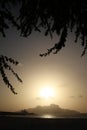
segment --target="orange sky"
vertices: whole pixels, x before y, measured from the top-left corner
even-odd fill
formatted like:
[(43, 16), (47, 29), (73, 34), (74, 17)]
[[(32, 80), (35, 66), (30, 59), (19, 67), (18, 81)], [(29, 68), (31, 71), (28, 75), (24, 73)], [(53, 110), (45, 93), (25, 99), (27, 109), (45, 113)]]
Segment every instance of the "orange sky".
[[(7, 32), (7, 37), (5, 38), (1, 38), (0, 41), (1, 44), (0, 47), (1, 54), (8, 55), (6, 56), (12, 57), (20, 61), (21, 65), (16, 68), (15, 66), (15, 70), (23, 80), (23, 84), (18, 83), (16, 79), (10, 73), (9, 76), (10, 78), (13, 85), (14, 85), (15, 89), (18, 93), (18, 95), (13, 95), (9, 89), (5, 86), (2, 80), (0, 80), (1, 84), (0, 85), (0, 110), (16, 111), (17, 110), (24, 109), (38, 105), (48, 105), (52, 103), (58, 104), (60, 107), (77, 110), (81, 112), (87, 112), (87, 60), (87, 55), (82, 58), (80, 57), (81, 53), (81, 49), (79, 45), (78, 44), (80, 43), (74, 43), (74, 37), (75, 36), (71, 35), (67, 41), (66, 48), (62, 49), (57, 55), (51, 55), (43, 58), (39, 57), (39, 53), (44, 52), (47, 50), (45, 49), (52, 47), (53, 43), (57, 42), (57, 38), (55, 35), (53, 40), (50, 39), (50, 37), (45, 37), (42, 32), (41, 34), (37, 33), (33, 33), (29, 38), (25, 38), (19, 37), (16, 31), (15, 30), (11, 30)], [(38, 98), (40, 94), (40, 90), (46, 86), (53, 87), (55, 94), (54, 98), (51, 99), (51, 98), (47, 100), (43, 98)]]

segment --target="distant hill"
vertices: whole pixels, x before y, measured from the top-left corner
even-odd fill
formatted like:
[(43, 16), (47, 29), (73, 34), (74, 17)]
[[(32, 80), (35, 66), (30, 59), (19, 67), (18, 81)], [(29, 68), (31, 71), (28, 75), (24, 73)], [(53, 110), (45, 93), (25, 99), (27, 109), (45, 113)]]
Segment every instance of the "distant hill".
[(20, 115), (18, 116), (25, 115), (32, 115), (32, 116), (36, 114), (32, 113), (27, 112), (25, 109), (17, 112), (10, 112), (4, 111), (0, 111), (0, 116), (10, 116), (13, 115), (15, 116), (18, 115), (16, 116)]
[(9, 115), (16, 116), (16, 115), (19, 116), (17, 115), (22, 116), (20, 115), (25, 116), (26, 115), (35, 117), (38, 116), (50, 115), (56, 117), (80, 117), (85, 118), (83, 117), (87, 118), (87, 113), (81, 113), (77, 111), (73, 110), (65, 109), (61, 108), (60, 106), (55, 104), (52, 104), (48, 106), (37, 106), (33, 108), (30, 108), (18, 111), (19, 112), (8, 112), (4, 111), (6, 112), (0, 111), (0, 116), (11, 116)]
[(51, 115), (61, 117), (65, 117), (63, 116), (70, 117), (85, 117), (83, 116), (87, 117), (87, 113), (81, 113), (77, 111), (73, 110), (65, 109), (61, 108), (60, 106), (55, 104), (52, 104), (48, 106), (38, 106), (34, 108), (30, 108), (25, 110), (30, 113), (34, 113), (41, 116), (44, 115)]

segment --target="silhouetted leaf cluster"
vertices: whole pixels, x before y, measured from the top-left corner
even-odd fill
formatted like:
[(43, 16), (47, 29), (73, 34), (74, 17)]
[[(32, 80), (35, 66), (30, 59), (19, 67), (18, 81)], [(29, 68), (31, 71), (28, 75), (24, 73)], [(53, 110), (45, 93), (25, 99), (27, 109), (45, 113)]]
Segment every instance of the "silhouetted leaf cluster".
[[(85, 0), (13, 0), (15, 1), (9, 0), (0, 0), (0, 32), (4, 38), (5, 36), (5, 31), (7, 28), (8, 30), (11, 25), (15, 27), (16, 27), (16, 29), (20, 31), (20, 35), (24, 37), (28, 37), (33, 31), (36, 31), (41, 32), (44, 28), (45, 32), (44, 35), (46, 36), (50, 35), (51, 39), (53, 37), (53, 33), (56, 33), (59, 37), (60, 35), (60, 40), (56, 43), (55, 43), (53, 47), (49, 49), (48, 48), (46, 53), (44, 53), (40, 54), (41, 57), (49, 55), (51, 53), (55, 54), (59, 52), (66, 44), (66, 39), (69, 33), (73, 31), (74, 31), (75, 37), (75, 42), (77, 42), (80, 37), (81, 41), (79, 44), (81, 44), (83, 51), (81, 56), (83, 56), (86, 54), (87, 48), (87, 1)], [(5, 56), (3, 59), (1, 56), (0, 65), (1, 63), (0, 71), (4, 81), (10, 88), (12, 91), (13, 93), (14, 91), (14, 90), (4, 72), (4, 69), (8, 69), (16, 76), (19, 81), (21, 81), (17, 74), (16, 74), (10, 66), (5, 63), (6, 59)], [(17, 11), (15, 10), (17, 9), (13, 10), (12, 6), (16, 5), (19, 9), (19, 16), (14, 15), (14, 11)], [(11, 62), (10, 59), (9, 62)]]
[[(52, 35), (55, 31), (57, 35), (60, 36), (60, 41), (55, 44), (52, 48), (48, 49), (47, 48), (47, 52), (43, 54), (40, 54), (40, 56), (44, 56), (48, 55), (53, 51), (55, 51), (54, 54), (56, 53), (64, 47), (65, 45), (66, 40), (63, 40), (68, 36), (68, 32), (73, 31), (76, 37), (75, 42), (77, 42), (79, 37), (81, 40), (81, 44), (83, 48), (82, 56), (85, 55), (87, 48), (87, 1), (83, 0), (42, 0), (13, 0), (15, 1), (7, 0), (1, 0), (0, 5), (0, 31), (4, 37), (5, 35), (5, 30), (9, 28), (9, 24), (8, 21), (19, 30), (20, 30), (21, 36), (27, 37), (28, 36), (33, 32), (33, 30), (40, 32), (43, 28), (45, 31), (44, 35), (46, 36), (50, 35), (52, 39), (53, 36)], [(19, 4), (19, 6), (18, 6), (20, 10), (19, 15), (18, 17), (14, 16), (10, 7), (12, 5), (16, 5)]]
[(7, 36), (5, 34), (5, 30), (10, 28), (10, 23), (13, 27), (14, 26), (18, 29), (19, 29), (19, 25), (18, 25), (16, 20), (15, 19), (14, 15), (12, 13), (10, 5), (11, 7), (14, 3), (14, 0), (13, 2), (10, 0), (1, 0), (0, 3), (0, 31), (3, 37)]
[(22, 2), (20, 12), (19, 18), (18, 18), (20, 22), (19, 23), (20, 25), (21, 35), (26, 37), (30, 35), (31, 34), (33, 30), (41, 32), (42, 27), (43, 28), (45, 29), (45, 34), (43, 35), (47, 36), (50, 35), (52, 39), (52, 35), (55, 31), (57, 35), (60, 36), (60, 41), (53, 46), (52, 48), (48, 49), (47, 48), (47, 52), (43, 54), (40, 54), (40, 56), (45, 56), (49, 55), (52, 51), (56, 51), (52, 53), (54, 53), (55, 54), (65, 46), (66, 39), (68, 35), (68, 32), (73, 31), (76, 37), (75, 42), (77, 42), (79, 37), (81, 40), (81, 44), (83, 48), (82, 56), (86, 53), (87, 47), (87, 1), (83, 0), (45, 0), (27, 0), (23, 1), (20, 2)]
[(11, 65), (8, 64), (10, 63), (16, 65), (20, 64), (18, 62), (18, 61), (13, 60), (15, 59), (9, 58), (6, 56), (1, 55), (0, 58), (0, 72), (4, 82), (7, 86), (9, 88), (10, 88), (11, 91), (15, 94), (17, 94), (14, 89), (14, 88), (10, 82), (6, 74), (5, 70), (8, 70), (12, 72), (14, 76), (18, 79), (19, 82), (23, 82), (22, 81), (19, 77), (18, 74), (14, 72), (13, 67), (12, 69)]

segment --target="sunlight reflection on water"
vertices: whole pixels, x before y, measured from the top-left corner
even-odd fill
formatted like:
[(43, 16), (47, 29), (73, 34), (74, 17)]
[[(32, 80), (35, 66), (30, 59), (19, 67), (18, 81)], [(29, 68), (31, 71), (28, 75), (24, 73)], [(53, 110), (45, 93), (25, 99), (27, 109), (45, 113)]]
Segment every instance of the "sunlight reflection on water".
[(56, 116), (51, 115), (47, 114), (49, 115), (45, 114), (47, 115), (43, 115), (39, 117), (44, 118), (56, 118)]

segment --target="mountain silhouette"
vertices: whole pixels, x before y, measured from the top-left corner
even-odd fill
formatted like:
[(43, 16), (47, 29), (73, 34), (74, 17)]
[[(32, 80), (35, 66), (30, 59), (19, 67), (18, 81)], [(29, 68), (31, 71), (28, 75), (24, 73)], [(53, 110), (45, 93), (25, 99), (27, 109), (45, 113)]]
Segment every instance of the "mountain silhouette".
[(31, 117), (31, 116), (34, 117), (41, 117), (42, 116), (43, 117), (47, 115), (49, 116), (56, 117), (76, 117), (87, 118), (87, 113), (80, 113), (79, 111), (67, 109), (62, 108), (58, 105), (54, 104), (50, 104), (49, 106), (40, 106), (40, 105), (33, 108), (24, 109), (16, 112), (12, 112), (0, 111), (0, 116), (7, 116), (5, 115), (11, 116), (9, 115), (14, 116), (14, 115), (17, 116), (15, 115), (19, 116), (23, 115), (21, 116), (26, 116), (27, 115)]
[(40, 115), (40, 116), (44, 115), (48, 115), (59, 116), (77, 116), (81, 115), (81, 113), (77, 111), (73, 110), (65, 109), (61, 108), (60, 106), (55, 104), (52, 104), (48, 106), (37, 106), (33, 108), (29, 108), (25, 110), (30, 113), (34, 113)]

